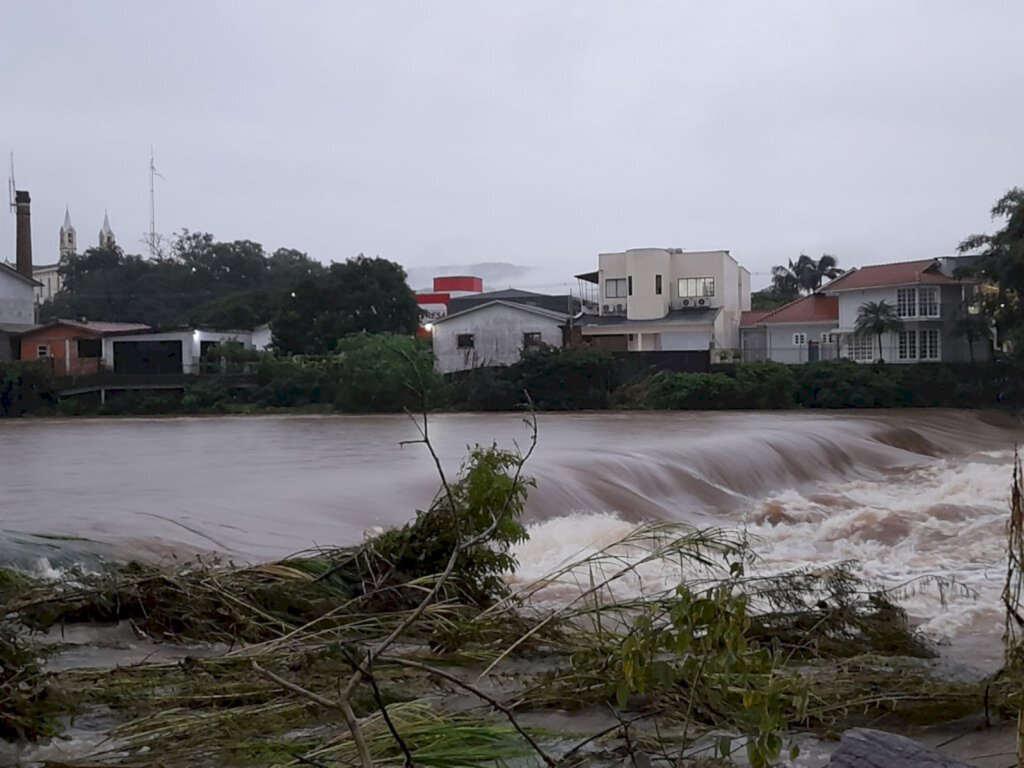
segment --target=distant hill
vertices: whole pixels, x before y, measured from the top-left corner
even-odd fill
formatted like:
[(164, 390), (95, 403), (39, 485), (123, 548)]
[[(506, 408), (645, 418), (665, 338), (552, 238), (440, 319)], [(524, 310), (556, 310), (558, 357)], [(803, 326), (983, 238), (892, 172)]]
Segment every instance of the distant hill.
[(415, 290), (425, 290), (431, 288), (433, 278), (439, 276), (462, 275), (482, 277), (486, 290), (496, 290), (501, 288), (516, 287), (530, 276), (533, 268), (502, 262), (484, 262), (473, 264), (451, 265), (407, 268), (409, 285)]

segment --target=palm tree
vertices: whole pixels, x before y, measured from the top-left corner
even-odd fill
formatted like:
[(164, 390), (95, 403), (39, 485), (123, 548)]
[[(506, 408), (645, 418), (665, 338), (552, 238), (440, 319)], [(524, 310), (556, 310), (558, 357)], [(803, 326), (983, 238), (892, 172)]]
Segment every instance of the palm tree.
[(987, 338), (991, 338), (991, 327), (989, 319), (984, 315), (963, 310), (955, 316), (949, 329), (953, 335), (963, 338), (968, 344), (971, 363), (975, 364), (974, 344)]
[(824, 280), (832, 280), (844, 273), (838, 266), (838, 259), (832, 254), (823, 254), (817, 261), (802, 254), (797, 263), (799, 280), (802, 289), (809, 293), (813, 293), (820, 289)]
[(773, 291), (784, 294), (813, 293), (820, 289), (823, 282), (827, 279), (833, 279), (844, 273), (838, 266), (838, 258), (829, 254), (823, 254), (821, 258), (816, 260), (805, 254), (801, 254), (795, 262), (791, 258), (787, 265), (780, 265), (772, 267), (772, 287)]
[(894, 307), (883, 300), (878, 302), (871, 301), (865, 303), (860, 306), (855, 326), (855, 333), (860, 336), (871, 335), (877, 336), (879, 352), (879, 361), (882, 361), (882, 335), (887, 332), (895, 332), (903, 329), (903, 322), (898, 316)]

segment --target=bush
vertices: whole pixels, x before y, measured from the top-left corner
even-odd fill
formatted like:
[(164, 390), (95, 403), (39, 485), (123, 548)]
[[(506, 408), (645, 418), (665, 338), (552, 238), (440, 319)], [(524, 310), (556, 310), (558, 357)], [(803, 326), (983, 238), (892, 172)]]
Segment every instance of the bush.
[(516, 409), (522, 398), (522, 392), (516, 390), (515, 385), (510, 379), (510, 368), (487, 367), (452, 373), (446, 377), (445, 383), (443, 407), (456, 410), (483, 411), (503, 411)]
[(51, 369), (44, 363), (0, 363), (0, 417), (20, 416), (47, 408), (56, 402), (56, 387)]
[(201, 380), (188, 388), (181, 399), (181, 406), (185, 411), (192, 412), (208, 411), (223, 412), (227, 409), (228, 403), (232, 401), (232, 394), (222, 380), (215, 378)]
[(611, 393), (618, 384), (616, 361), (610, 354), (590, 347), (574, 347), (559, 349), (547, 347), (525, 349), (520, 361), (509, 369), (508, 379), (515, 393), (527, 392), (536, 408), (548, 410), (574, 410), (607, 408)]
[(806, 407), (819, 408), (880, 408), (912, 405), (913, 395), (901, 383), (899, 373), (893, 370), (892, 366), (859, 364), (848, 360), (835, 360), (807, 364), (795, 368), (800, 403)]
[(497, 526), (491, 534), (463, 551), (448, 583), (461, 598), (480, 605), (487, 605), (507, 595), (508, 589), (502, 575), (515, 570), (517, 563), (510, 551), (512, 546), (529, 538), (520, 520), (529, 488), (536, 485), (531, 478), (515, 477), (523, 459), (516, 453), (499, 449), (495, 445), (485, 448), (477, 445), (461, 468), (458, 480), (451, 484), (451, 501), (442, 490), (427, 512), (419, 512), (415, 520), (398, 529), (388, 530), (367, 544), (379, 558), (390, 565), (393, 577), (401, 584), (443, 573), (456, 546), (484, 534), (497, 519)]
[(778, 363), (764, 362), (737, 366), (735, 376), (739, 389), (738, 397), (741, 403), (738, 407), (753, 409), (783, 409), (795, 407), (797, 401), (798, 389), (796, 376), (790, 367)]

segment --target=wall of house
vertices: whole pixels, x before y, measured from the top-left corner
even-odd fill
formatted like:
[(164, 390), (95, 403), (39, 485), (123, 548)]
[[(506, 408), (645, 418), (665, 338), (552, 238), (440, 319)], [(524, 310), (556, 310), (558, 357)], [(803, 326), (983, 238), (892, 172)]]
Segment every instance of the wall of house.
[(664, 332), (660, 336), (660, 349), (664, 351), (684, 351), (689, 350), (700, 351), (709, 349), (713, 333), (709, 330), (689, 330), (685, 331)]
[(272, 343), (272, 334), (269, 324), (264, 324), (254, 329), (252, 336), (252, 346), (257, 350), (264, 351), (269, 349)]
[[(838, 358), (842, 344), (835, 332), (838, 326), (833, 322), (825, 323), (789, 323), (771, 324), (766, 327), (767, 360), (786, 364), (799, 364), (809, 362), (815, 354), (818, 361)], [(793, 337), (802, 333), (805, 339), (803, 344), (796, 343)], [(833, 341), (822, 341), (822, 334), (833, 333)], [(811, 346), (812, 341), (816, 350)]]
[[(563, 326), (567, 321), (542, 316), (536, 313), (500, 305), (496, 305), (444, 320), (435, 324), (433, 331), (433, 345), (436, 370), (443, 373), (481, 367), (504, 366), (517, 362), (521, 357), (524, 333), (540, 332), (542, 343), (556, 347), (563, 346)], [(460, 334), (474, 334), (474, 344), (472, 349), (459, 349), (457, 341)]]
[[(626, 252), (626, 276), (632, 278), (632, 293), (627, 300), (627, 318), (637, 320), (660, 319), (668, 313), (670, 299), (670, 285), (672, 271), (669, 252), (664, 249), (634, 249)], [(661, 294), (656, 293), (657, 275), (661, 276)]]
[(764, 326), (745, 328), (740, 329), (742, 359), (744, 362), (759, 362), (768, 360), (767, 330)]
[(0, 323), (32, 325), (35, 320), (35, 298), (33, 285), (9, 273), (5, 270), (0, 270)]
[[(78, 339), (100, 339), (99, 335), (77, 327), (62, 325), (41, 328), (37, 330), (23, 335), (21, 341), (21, 359), (26, 360), (50, 359), (55, 374), (72, 376), (95, 375), (103, 369), (103, 357), (78, 357)], [(45, 353), (40, 355), (41, 347), (45, 347)]]

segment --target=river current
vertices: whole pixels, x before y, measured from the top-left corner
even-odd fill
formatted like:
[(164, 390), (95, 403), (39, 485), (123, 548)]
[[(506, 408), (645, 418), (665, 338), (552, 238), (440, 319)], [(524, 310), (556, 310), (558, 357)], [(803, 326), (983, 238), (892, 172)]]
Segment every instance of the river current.
[[(828, 413), (600, 413), (539, 415), (539, 443), (526, 471), (538, 481), (526, 509), (532, 539), (519, 547), (520, 579), (543, 575), (567, 559), (617, 540), (642, 520), (660, 519), (741, 529), (750, 535), (763, 570), (778, 570), (854, 559), (869, 579), (892, 587), (931, 576), (954, 581), (967, 589), (922, 586), (905, 590), (904, 604), (925, 632), (940, 642), (951, 641), (994, 663), (1002, 621), (999, 596), (1005, 574), (1005, 530), (1014, 445), (1024, 434), (1020, 422), (1000, 415), (946, 411), (879, 411)], [(433, 464), (423, 445), (401, 443), (419, 437), (414, 423), (404, 416), (279, 416), (92, 420), (12, 420), (0, 422), (0, 561), (43, 572), (95, 557), (160, 559), (213, 551), (239, 562), (282, 557), (300, 550), (356, 542), (375, 528), (401, 523), (428, 505), (439, 484)], [(448, 472), (455, 474), (469, 444), (527, 445), (530, 433), (515, 414), (432, 415), (429, 433)]]

